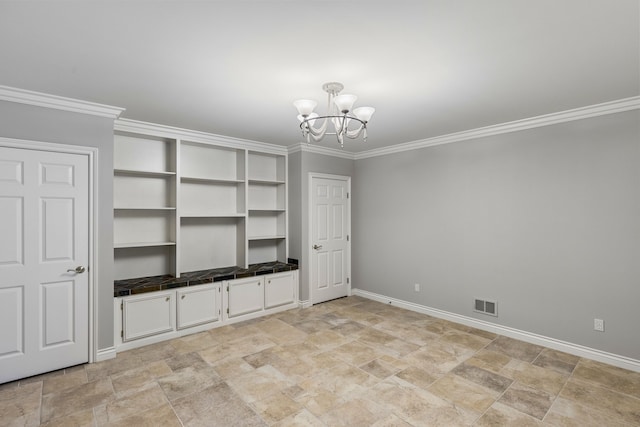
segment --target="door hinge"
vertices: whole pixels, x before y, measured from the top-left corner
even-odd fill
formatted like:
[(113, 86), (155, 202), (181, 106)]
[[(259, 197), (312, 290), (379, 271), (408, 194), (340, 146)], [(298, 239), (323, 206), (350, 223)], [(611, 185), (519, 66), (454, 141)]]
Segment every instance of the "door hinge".
[(227, 284), (226, 291), (229, 292), (229, 287)]
[(226, 311), (227, 314), (229, 314), (229, 308), (227, 308)]
[(124, 334), (123, 335), (123, 330), (121, 330), (121, 338), (123, 338)]
[(346, 280), (348, 285), (350, 282), (350, 280), (347, 276), (347, 278)]
[(349, 199), (350, 195), (348, 191), (347, 194), (347, 199)]
[(219, 310), (219, 316), (221, 314), (221, 310)]
[(348, 241), (350, 240), (349, 235), (346, 236), (346, 237), (347, 242)]
[(121, 302), (121, 303), (120, 307), (122, 312), (123, 309), (123, 302)]

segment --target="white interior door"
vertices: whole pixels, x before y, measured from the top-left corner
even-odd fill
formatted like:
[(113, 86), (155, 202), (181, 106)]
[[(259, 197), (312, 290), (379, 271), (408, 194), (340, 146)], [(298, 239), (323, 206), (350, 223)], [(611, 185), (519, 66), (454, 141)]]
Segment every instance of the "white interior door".
[(348, 201), (349, 183), (349, 177), (340, 177), (332, 178), (311, 175), (311, 264), (311, 296), (313, 304), (347, 296), (349, 292), (348, 274), (350, 270), (349, 241), (349, 205)]
[(0, 383), (89, 361), (89, 297), (88, 293), (89, 225), (89, 158), (85, 155), (0, 147), (0, 252)]

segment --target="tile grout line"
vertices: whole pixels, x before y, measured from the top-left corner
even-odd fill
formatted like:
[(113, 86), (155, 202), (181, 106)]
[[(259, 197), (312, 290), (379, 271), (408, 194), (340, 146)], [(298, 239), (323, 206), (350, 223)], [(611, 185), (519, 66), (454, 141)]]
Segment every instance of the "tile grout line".
[(554, 398), (546, 413), (542, 420), (544, 423), (544, 421), (549, 415), (553, 406), (562, 393), (573, 376), (573, 374), (576, 368), (582, 359), (580, 358), (574, 367), (559, 391)]
[[(159, 387), (162, 392), (165, 399), (169, 405), (177, 420), (178, 420), (182, 427), (184, 427), (184, 424), (182, 420), (177, 413), (174, 407), (172, 402), (169, 399), (165, 391), (159, 383), (158, 378), (154, 376), (154, 380), (153, 382)], [(165, 363), (167, 359), (166, 359), (161, 360)], [(175, 372), (170, 368), (169, 369), (173, 372), (171, 373)]]
[[(43, 394), (44, 388), (44, 382), (43, 380), (41, 384), (40, 397), (39, 414), (38, 418), (39, 422), (39, 424), (42, 424), (42, 412), (44, 401), (44, 392)], [(21, 383), (20, 381), (19, 385), (19, 387)]]
[[(601, 388), (610, 392), (623, 395), (629, 397), (633, 399), (637, 399), (640, 404), (640, 398), (627, 393), (622, 392), (612, 388), (604, 384), (586, 379), (582, 379), (574, 376), (574, 374), (579, 364), (584, 361), (589, 361), (591, 360), (580, 357), (578, 361), (572, 370), (569, 377), (558, 394), (557, 399), (564, 390), (568, 384), (571, 379), (575, 379), (580, 382), (584, 382), (596, 387)], [(610, 416), (610, 415), (600, 410), (595, 408), (587, 407), (587, 409), (603, 416), (604, 417)], [(623, 425), (627, 425), (632, 426), (626, 420), (619, 416), (618, 416), (616, 421)], [(568, 399), (577, 405), (584, 408), (586, 406), (580, 402), (573, 401), (573, 399)]]
[[(515, 380), (494, 400), (495, 401), (476, 418), (472, 424), (473, 425), (477, 424), (479, 421), (489, 410), (504, 394), (511, 386)], [(467, 359), (461, 363), (464, 363), (470, 359), (478, 354), (481, 350), (486, 350), (489, 345), (495, 341), (499, 335), (496, 335), (492, 340), (483, 347), (475, 352), (474, 355)], [(486, 370), (489, 372), (494, 372)], [(494, 373), (498, 375), (498, 373)], [(484, 368), (479, 368), (482, 369)]]

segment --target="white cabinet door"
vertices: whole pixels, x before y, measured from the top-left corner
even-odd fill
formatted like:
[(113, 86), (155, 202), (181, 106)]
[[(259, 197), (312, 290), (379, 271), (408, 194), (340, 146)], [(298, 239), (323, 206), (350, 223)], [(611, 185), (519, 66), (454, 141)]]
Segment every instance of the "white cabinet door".
[(263, 278), (252, 277), (252, 278), (234, 280), (228, 282), (227, 288), (228, 292), (228, 299), (227, 312), (229, 318), (256, 312), (263, 310), (264, 304), (264, 293)]
[(287, 272), (267, 276), (265, 279), (265, 309), (268, 309), (284, 305), (293, 303), (295, 299), (295, 287), (294, 272)]
[(212, 323), (220, 320), (221, 301), (220, 296), (221, 284), (201, 285), (192, 287), (177, 289), (177, 329), (182, 329), (208, 323)]
[(174, 318), (175, 304), (175, 292), (171, 291), (169, 292), (153, 292), (134, 297), (130, 297), (123, 299), (123, 341), (128, 341), (162, 333), (174, 331), (175, 317)]
[(87, 272), (89, 257), (89, 160), (87, 155), (0, 147), (0, 383), (87, 362), (89, 358), (89, 281)]

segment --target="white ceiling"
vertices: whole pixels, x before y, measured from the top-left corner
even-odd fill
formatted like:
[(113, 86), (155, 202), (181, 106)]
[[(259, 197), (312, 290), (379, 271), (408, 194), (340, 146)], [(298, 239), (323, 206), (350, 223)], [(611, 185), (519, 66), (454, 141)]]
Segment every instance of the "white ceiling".
[[(317, 99), (321, 113), (326, 109), (326, 96), (320, 86), (327, 81), (343, 82), (346, 92), (359, 95), (357, 106), (370, 105), (377, 109), (369, 125), (369, 142), (348, 141), (344, 150), (357, 152), (639, 95), (640, 91), (640, 0), (570, 0), (314, 1), (310, 0), (148, 1), (0, 1), (0, 84), (127, 108), (122, 117), (281, 145), (291, 145), (301, 141), (293, 100), (300, 98)], [(318, 144), (328, 147), (338, 147), (332, 135)]]

